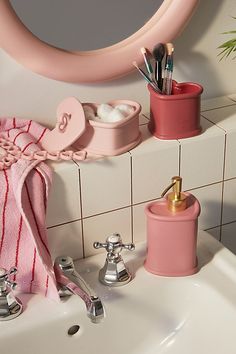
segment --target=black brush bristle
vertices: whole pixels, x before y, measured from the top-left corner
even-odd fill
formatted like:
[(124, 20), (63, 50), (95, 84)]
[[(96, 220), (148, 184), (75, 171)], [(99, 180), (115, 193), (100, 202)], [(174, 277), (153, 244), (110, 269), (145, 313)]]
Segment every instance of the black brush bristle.
[[(163, 43), (159, 43), (154, 46), (152, 54), (156, 62), (155, 67), (155, 77), (158, 83), (158, 86), (161, 91), (162, 89), (162, 61), (166, 53), (166, 49), (164, 44)], [(158, 66), (158, 70), (157, 68)]]

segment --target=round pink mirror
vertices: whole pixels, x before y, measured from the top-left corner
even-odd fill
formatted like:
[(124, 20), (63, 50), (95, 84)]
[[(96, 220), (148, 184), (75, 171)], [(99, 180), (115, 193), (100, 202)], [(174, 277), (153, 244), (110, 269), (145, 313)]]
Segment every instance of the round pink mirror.
[[(127, 38), (120, 40), (116, 43), (100, 49), (82, 51), (72, 50), (67, 50), (60, 46), (44, 39), (37, 34), (33, 33), (30, 27), (24, 21), (13, 5), (9, 0), (0, 0), (0, 47), (21, 64), (39, 74), (53, 79), (70, 82), (78, 82), (83, 83), (94, 82), (98, 82), (115, 79), (123, 76), (134, 70), (132, 63), (134, 60), (141, 66), (143, 59), (140, 48), (144, 47), (150, 50), (159, 42), (167, 42), (171, 41), (180, 34), (198, 4), (199, 0), (167, 0), (159, 1), (158, 9), (144, 25), (133, 34), (129, 33)], [(137, 6), (133, 8), (133, 18), (139, 10), (137, 1)], [(66, 26), (67, 22), (59, 21), (61, 27)], [(86, 27), (84, 30), (84, 36), (86, 36)], [(121, 21), (120, 27), (124, 26)]]

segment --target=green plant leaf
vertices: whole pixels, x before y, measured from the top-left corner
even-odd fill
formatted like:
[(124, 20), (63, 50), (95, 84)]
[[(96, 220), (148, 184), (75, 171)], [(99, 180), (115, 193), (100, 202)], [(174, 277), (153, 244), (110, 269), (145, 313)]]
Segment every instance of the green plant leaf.
[(233, 40), (230, 40), (226, 42), (225, 42), (218, 47), (219, 48), (231, 47), (236, 45), (236, 39), (231, 39)]
[(232, 34), (236, 33), (236, 30), (231, 30), (233, 31), (222, 32), (222, 34)]
[[(220, 55), (220, 62), (224, 57), (225, 59), (227, 58), (234, 52), (236, 51), (236, 38), (229, 39), (231, 40), (226, 41), (219, 46), (218, 49), (222, 49), (218, 55), (219, 57)], [(228, 31), (221, 33), (225, 35), (232, 34), (230, 35), (234, 34), (234, 35), (236, 34), (236, 30), (232, 30)], [(232, 16), (231, 15), (232, 19), (236, 20), (236, 17)], [(234, 60), (236, 57), (235, 55), (233, 58)]]
[(225, 58), (226, 58), (230, 55), (232, 51), (236, 51), (236, 47), (234, 46), (232, 47), (227, 47), (222, 50), (222, 51), (217, 55), (221, 57), (220, 60), (220, 61)]
[(231, 47), (228, 51), (226, 55), (226, 58), (230, 55), (234, 48), (235, 47)]

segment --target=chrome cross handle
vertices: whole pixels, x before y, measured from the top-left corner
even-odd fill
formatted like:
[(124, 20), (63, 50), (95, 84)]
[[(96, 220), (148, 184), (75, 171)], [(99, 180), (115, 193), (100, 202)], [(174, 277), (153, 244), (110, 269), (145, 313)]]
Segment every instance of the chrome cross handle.
[(97, 249), (101, 248), (105, 248), (108, 253), (109, 254), (117, 255), (123, 250), (121, 249), (126, 249), (132, 251), (135, 249), (135, 245), (133, 243), (127, 244), (123, 244), (121, 236), (117, 233), (115, 233), (106, 238), (106, 243), (94, 242), (94, 248)]
[(14, 295), (12, 291), (13, 290), (15, 289), (17, 285), (15, 281), (8, 280), (11, 275), (16, 275), (17, 271), (16, 267), (12, 267), (8, 272), (5, 268), (0, 268), (0, 321), (10, 320), (16, 317), (22, 313), (23, 307), (21, 301), (16, 297)]
[(107, 255), (104, 267), (100, 270), (99, 275), (99, 281), (105, 285), (112, 286), (118, 286), (126, 284), (132, 279), (132, 277), (125, 265), (125, 264), (120, 254), (123, 248), (132, 251), (135, 249), (135, 245), (133, 243), (127, 244), (123, 244), (121, 237), (118, 233), (114, 233), (106, 239), (105, 243), (96, 242), (95, 241), (93, 245), (95, 249), (105, 248), (107, 252)]
[(0, 268), (0, 295), (1, 293), (1, 292), (6, 291), (8, 285), (11, 289), (15, 289), (17, 285), (16, 282), (9, 280), (9, 278), (11, 275), (15, 275), (17, 273), (17, 269), (16, 267), (12, 267), (8, 272), (5, 268)]

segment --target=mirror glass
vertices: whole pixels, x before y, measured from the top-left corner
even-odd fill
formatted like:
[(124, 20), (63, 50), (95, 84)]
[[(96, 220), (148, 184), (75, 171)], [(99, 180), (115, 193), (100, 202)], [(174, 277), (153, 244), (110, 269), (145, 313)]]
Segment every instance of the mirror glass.
[(112, 45), (130, 36), (143, 26), (156, 12), (164, 0), (73, 0), (9, 0), (16, 13), (27, 28), (40, 39), (49, 44), (59, 48), (71, 51), (83, 51), (99, 49)]

